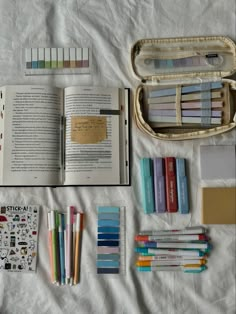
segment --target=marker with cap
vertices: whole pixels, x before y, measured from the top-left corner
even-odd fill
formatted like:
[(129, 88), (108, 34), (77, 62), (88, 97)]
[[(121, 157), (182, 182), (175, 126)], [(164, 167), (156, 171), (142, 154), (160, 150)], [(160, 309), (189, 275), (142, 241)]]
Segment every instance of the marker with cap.
[(177, 265), (187, 265), (191, 264), (204, 265), (206, 264), (206, 260), (204, 259), (188, 260), (182, 259), (178, 259), (180, 260), (164, 260), (158, 261), (160, 260), (148, 261), (138, 261), (136, 262), (136, 266), (149, 266), (147, 267), (154, 266), (161, 266), (168, 265), (166, 266)]
[(150, 254), (157, 255), (161, 255), (166, 254), (164, 255), (187, 256), (196, 256), (196, 257), (205, 255), (205, 252), (204, 252), (200, 250), (195, 250), (169, 249), (160, 249), (154, 248), (156, 249), (150, 248), (140, 247), (136, 247), (135, 250), (136, 253), (140, 253), (141, 255)]
[(152, 242), (146, 241), (142, 242), (138, 242), (138, 244), (140, 247), (151, 248), (167, 248), (171, 249), (171, 248), (190, 249), (210, 249), (211, 247), (209, 243), (204, 241), (200, 243), (192, 242), (191, 243), (185, 242), (158, 242), (154, 241)]
[[(144, 256), (143, 255), (139, 255), (137, 259), (139, 261), (169, 261), (186, 260), (195, 260), (199, 257), (193, 256), (172, 255), (151, 255), (151, 253), (148, 257), (148, 255)], [(204, 255), (198, 258), (202, 259), (206, 259), (207, 257), (207, 255)]]
[(156, 230), (158, 231), (153, 230), (149, 231), (145, 231), (139, 232), (139, 235), (173, 235), (173, 234), (177, 235), (198, 234), (204, 234), (206, 231), (207, 230), (203, 227), (187, 227), (187, 228), (180, 230), (174, 230), (176, 229), (170, 230)]
[(177, 235), (173, 234), (173, 235), (136, 235), (135, 237), (135, 241), (166, 241), (164, 242), (171, 241), (176, 241), (174, 242), (183, 241), (200, 241), (198, 240), (204, 241), (208, 239), (206, 235), (202, 234), (198, 235), (199, 234), (193, 235)]
[(174, 266), (159, 266), (141, 267), (136, 267), (137, 270), (142, 272), (161, 271), (182, 271), (188, 273), (199, 273), (207, 269), (208, 268), (204, 265), (190, 265), (180, 266), (176, 266), (172, 265)]

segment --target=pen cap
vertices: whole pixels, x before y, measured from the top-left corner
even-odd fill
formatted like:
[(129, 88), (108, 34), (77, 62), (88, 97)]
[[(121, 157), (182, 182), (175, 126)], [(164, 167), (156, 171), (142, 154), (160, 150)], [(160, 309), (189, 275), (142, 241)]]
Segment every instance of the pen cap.
[(81, 215), (82, 214), (78, 213), (76, 215), (76, 229), (75, 227), (76, 231), (79, 231), (81, 226)]
[(176, 169), (177, 175), (182, 177), (185, 176), (186, 176), (185, 161), (185, 159), (183, 158), (176, 158)]
[(163, 176), (164, 174), (164, 166), (163, 159), (161, 158), (154, 158), (153, 161), (154, 172), (156, 176)]
[(152, 160), (149, 158), (142, 158), (140, 161), (142, 170), (145, 176), (151, 176), (152, 174)]
[(167, 176), (175, 176), (175, 158), (173, 157), (165, 157), (165, 172)]

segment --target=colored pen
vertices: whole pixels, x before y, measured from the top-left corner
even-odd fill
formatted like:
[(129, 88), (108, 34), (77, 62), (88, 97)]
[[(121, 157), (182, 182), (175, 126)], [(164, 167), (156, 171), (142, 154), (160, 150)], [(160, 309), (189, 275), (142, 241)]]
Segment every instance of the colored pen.
[(177, 235), (173, 234), (175, 235), (150, 235), (152, 236), (144, 235), (139, 235), (135, 236), (135, 241), (188, 241), (207, 240), (207, 238), (206, 236), (202, 234), (198, 235)]
[(138, 261), (136, 262), (136, 266), (161, 266), (168, 265), (166, 266), (175, 265), (184, 265), (195, 264), (204, 265), (206, 264), (206, 260), (204, 259), (198, 259), (194, 260), (167, 260), (157, 261), (159, 260), (151, 261)]
[(83, 226), (83, 213), (77, 213), (76, 220), (76, 237), (75, 248), (75, 252), (74, 271), (74, 281), (73, 279), (74, 284), (78, 284), (80, 279), (80, 267), (81, 249), (82, 232)]
[(166, 255), (173, 255), (190, 256), (204, 256), (205, 254), (206, 253), (199, 250), (188, 250), (170, 249), (157, 249), (140, 247), (136, 247), (135, 250), (135, 252), (142, 254), (148, 254), (161, 255), (165, 254)]
[(152, 241), (154, 242), (138, 242), (138, 244), (140, 247), (151, 248), (167, 248), (171, 249), (171, 248), (190, 249), (208, 249), (210, 248), (210, 244), (206, 242), (204, 243), (194, 243), (196, 242), (189, 243), (183, 242), (185, 243), (171, 242), (156, 242)]
[(59, 283), (58, 269), (57, 254), (57, 246), (56, 223), (56, 213), (53, 209), (50, 214), (51, 214), (51, 219), (52, 237), (52, 255), (53, 263), (54, 277), (54, 281), (55, 283)]
[(64, 236), (64, 231), (65, 227), (64, 220), (64, 214), (59, 214), (59, 230), (58, 228), (59, 234), (59, 245), (60, 251), (59, 249), (60, 255), (60, 264), (61, 280), (61, 284), (64, 285), (65, 283), (65, 259)]
[(51, 280), (53, 284), (54, 282), (55, 284), (56, 280), (54, 276), (54, 270), (53, 261), (52, 244), (52, 235), (51, 218), (51, 214), (49, 211), (48, 216), (48, 237), (49, 253), (50, 264)]
[(67, 209), (67, 242), (66, 246), (67, 252), (66, 273), (66, 280), (67, 284), (69, 284), (71, 280), (72, 273), (71, 269), (72, 263), (72, 229), (73, 221), (74, 207), (72, 206), (68, 206)]
[(142, 235), (171, 235), (176, 234), (180, 235), (189, 234), (202, 234), (206, 232), (206, 229), (203, 227), (190, 227), (180, 230), (167, 230), (149, 231), (143, 231), (138, 234)]
[[(139, 255), (137, 259), (139, 260), (137, 261), (169, 261), (186, 260), (195, 260), (198, 258), (195, 256), (191, 256), (173, 255), (161, 255), (147, 256)], [(200, 259), (206, 259), (207, 257), (208, 256), (204, 255), (199, 258)]]
[(144, 271), (148, 272), (153, 271), (182, 271), (188, 273), (199, 273), (207, 269), (205, 265), (198, 266), (200, 265), (195, 266), (193, 265), (189, 265), (187, 266), (160, 266), (142, 267), (137, 267), (135, 268), (139, 271), (145, 272)]
[(176, 158), (176, 171), (177, 183), (178, 203), (178, 211), (182, 214), (187, 214), (189, 211), (189, 203), (188, 186), (186, 172), (186, 163), (184, 158)]

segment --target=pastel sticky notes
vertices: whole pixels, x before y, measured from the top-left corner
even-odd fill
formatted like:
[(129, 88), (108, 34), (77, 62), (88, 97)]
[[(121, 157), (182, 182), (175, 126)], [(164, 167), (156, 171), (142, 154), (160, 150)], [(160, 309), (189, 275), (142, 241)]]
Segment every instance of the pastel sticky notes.
[(62, 48), (62, 47), (55, 48), (57, 47), (48, 48), (50, 47), (43, 48), (25, 48), (24, 58), (24, 67), (26, 75), (59, 74), (65, 74), (69, 73), (78, 74), (85, 74), (90, 73), (91, 57), (91, 52), (90, 48), (66, 47)]
[(101, 206), (97, 208), (98, 215), (97, 226), (97, 260), (96, 264), (97, 270), (97, 274), (120, 274), (120, 208), (111, 206)]

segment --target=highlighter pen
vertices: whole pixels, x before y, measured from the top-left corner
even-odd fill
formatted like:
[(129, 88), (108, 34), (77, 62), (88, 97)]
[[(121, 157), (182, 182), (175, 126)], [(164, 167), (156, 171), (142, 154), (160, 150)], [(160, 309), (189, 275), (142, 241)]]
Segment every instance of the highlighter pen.
[(169, 266), (174, 265), (178, 266), (183, 265), (183, 266), (191, 264), (204, 265), (206, 264), (206, 260), (205, 259), (187, 260), (182, 259), (184, 260), (179, 259), (181, 260), (169, 260), (157, 261), (159, 260), (151, 261), (138, 261), (136, 262), (136, 266), (149, 266), (147, 267), (154, 266)]
[(164, 167), (163, 158), (155, 158), (153, 159), (154, 179), (154, 183), (155, 203), (155, 209), (157, 213), (164, 213), (166, 210), (166, 203), (165, 186)]
[(161, 271), (182, 271), (188, 273), (199, 273), (207, 269), (208, 268), (204, 265), (198, 266), (200, 265), (193, 266), (195, 265), (189, 265), (187, 266), (160, 266), (142, 267), (136, 267), (137, 270), (142, 272)]
[(147, 242), (143, 241), (145, 242), (138, 242), (138, 244), (140, 247), (151, 248), (167, 248), (171, 249), (171, 248), (190, 249), (208, 249), (210, 248), (210, 244), (206, 242), (202, 243), (195, 243), (197, 242), (189, 243), (185, 242), (181, 243), (175, 242), (157, 242), (155, 241), (151, 242)]
[(142, 201), (145, 214), (149, 214), (153, 213), (155, 208), (154, 203), (154, 192), (153, 171), (153, 167), (152, 160), (149, 158), (142, 158), (140, 161), (141, 177)]
[(170, 212), (177, 212), (178, 207), (177, 202), (177, 195), (176, 178), (175, 159), (174, 157), (166, 157), (165, 160), (165, 165), (166, 185), (166, 195), (167, 211)]
[(185, 214), (189, 213), (189, 203), (188, 188), (186, 172), (185, 159), (183, 158), (176, 158), (176, 169), (177, 183), (178, 203), (178, 210), (181, 214)]
[(171, 241), (200, 241), (198, 240), (204, 241), (208, 239), (208, 237), (202, 234), (198, 235), (197, 234), (195, 235), (166, 235), (162, 236), (154, 235), (147, 236), (149, 235), (136, 235), (135, 237), (135, 241), (164, 241), (162, 242)]
[(206, 229), (203, 227), (190, 227), (180, 230), (160, 230), (154, 231), (156, 230), (145, 231), (139, 232), (139, 235), (177, 235), (198, 234), (202, 234), (206, 233)]
[(193, 256), (204, 256), (205, 254), (205, 253), (199, 250), (190, 250), (172, 249), (157, 249), (140, 247), (136, 247), (135, 250), (136, 253), (144, 254), (163, 255), (170, 255)]

